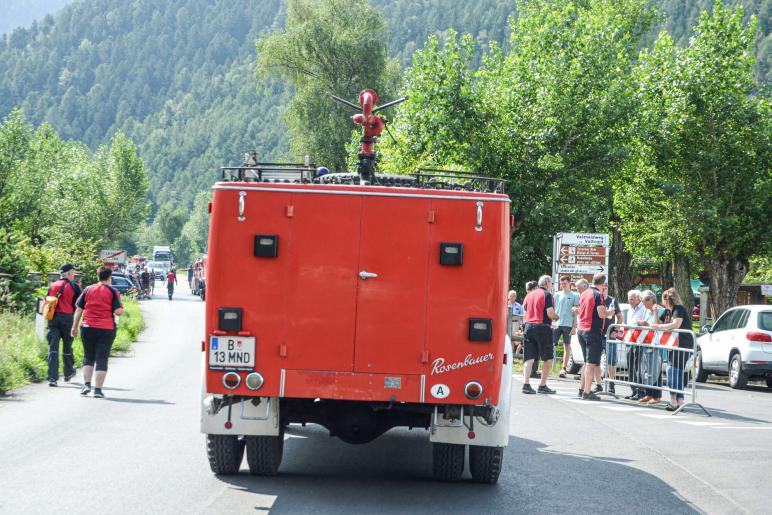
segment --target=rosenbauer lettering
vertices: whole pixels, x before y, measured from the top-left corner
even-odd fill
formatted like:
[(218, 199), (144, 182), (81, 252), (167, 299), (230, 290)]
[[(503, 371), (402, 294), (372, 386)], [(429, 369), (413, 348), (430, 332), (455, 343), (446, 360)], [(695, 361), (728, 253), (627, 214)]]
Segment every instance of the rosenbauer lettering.
[(445, 358), (438, 358), (433, 362), (432, 367), (431, 375), (440, 374), (486, 362), (495, 358), (492, 352), (484, 355), (476, 357), (472, 357), (472, 354), (468, 354), (463, 361), (452, 363), (445, 365)]

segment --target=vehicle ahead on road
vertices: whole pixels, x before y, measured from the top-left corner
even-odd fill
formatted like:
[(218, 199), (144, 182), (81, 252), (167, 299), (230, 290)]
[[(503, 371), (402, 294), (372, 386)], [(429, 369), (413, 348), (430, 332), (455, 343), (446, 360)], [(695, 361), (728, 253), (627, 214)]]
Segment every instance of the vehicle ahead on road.
[(166, 276), (171, 268), (171, 262), (152, 261), (147, 264), (148, 271), (154, 275), (156, 281), (162, 281)]
[(708, 325), (703, 328), (704, 334), (697, 339), (697, 381), (705, 382), (710, 374), (729, 376), (729, 383), (732, 388), (744, 389), (750, 379), (766, 379), (767, 386), (772, 388), (772, 305), (744, 305), (727, 310), (712, 326)]
[(132, 291), (137, 291), (137, 287), (128, 277), (123, 274), (113, 273), (112, 276), (112, 286), (122, 295)]
[[(578, 338), (578, 334), (571, 335), (571, 354), (568, 361), (567, 367), (567, 372), (571, 374), (577, 374), (580, 370), (584, 363), (584, 356)], [(617, 355), (617, 368), (622, 370), (627, 368), (626, 346), (619, 344)], [(606, 368), (607, 364), (606, 349), (601, 354), (601, 374), (606, 378)], [(618, 303), (625, 320), (630, 305), (626, 303)]]
[[(206, 434), (210, 466), (216, 474), (237, 474), (245, 448), (251, 474), (276, 475), (282, 457), (285, 428), (291, 423), (320, 424), (347, 443), (364, 444), (395, 427), (424, 428), (433, 446), (433, 468), (436, 479), (457, 480), (464, 472), (467, 446), (472, 479), (495, 484), (501, 469), (504, 449), (510, 439), (511, 347), (506, 331), (506, 287), (508, 280), (510, 220), (509, 203), (501, 180), (461, 172), (423, 171), (412, 177), (379, 175), (374, 171), (373, 133), (366, 130), (357, 173), (326, 174), (307, 165), (258, 164), (253, 153), (240, 168), (223, 168), (223, 182), (215, 183), (211, 208), (206, 299), (206, 341), (202, 343), (202, 398), (201, 431)], [(378, 120), (372, 112), (377, 96), (367, 89), (360, 94), (363, 116)]]
[(197, 295), (204, 301), (206, 297), (206, 277), (207, 255), (203, 254), (194, 264), (193, 278), (191, 288), (193, 295)]
[(169, 262), (170, 264), (173, 262), (173, 258), (170, 246), (153, 246), (152, 261), (163, 262)]

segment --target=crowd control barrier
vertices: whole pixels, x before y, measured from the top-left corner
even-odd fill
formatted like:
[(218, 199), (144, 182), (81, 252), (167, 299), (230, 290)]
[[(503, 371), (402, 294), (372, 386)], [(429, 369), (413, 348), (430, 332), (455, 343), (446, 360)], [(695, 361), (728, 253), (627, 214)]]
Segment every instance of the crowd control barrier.
[[(686, 406), (696, 406), (703, 410), (707, 416), (711, 416), (710, 412), (702, 405), (696, 401), (696, 384), (695, 355), (696, 336), (692, 331), (679, 329), (667, 330), (654, 330), (649, 327), (613, 324), (608, 327), (606, 352), (607, 366), (612, 365), (617, 367), (616, 378), (604, 377), (604, 389), (608, 392), (608, 383), (628, 385), (635, 388), (671, 394), (682, 394), (686, 402), (672, 413), (676, 415)], [(683, 335), (690, 335), (694, 344), (691, 348), (679, 347), (679, 339), (683, 339)], [(619, 337), (619, 328), (623, 328), (623, 335)]]

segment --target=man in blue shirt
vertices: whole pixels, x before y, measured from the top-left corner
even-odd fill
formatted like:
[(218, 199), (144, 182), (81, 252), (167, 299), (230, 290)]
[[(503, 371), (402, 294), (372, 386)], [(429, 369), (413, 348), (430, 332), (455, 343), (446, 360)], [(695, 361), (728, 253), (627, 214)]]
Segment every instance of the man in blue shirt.
[(573, 308), (579, 306), (579, 295), (571, 290), (571, 281), (569, 277), (565, 276), (560, 279), (560, 290), (555, 296), (555, 310), (559, 317), (556, 325), (553, 329), (553, 346), (557, 345), (562, 335), (563, 339), (564, 350), (563, 361), (563, 366), (559, 374), (561, 378), (566, 377), (566, 369), (571, 351), (571, 336), (576, 333), (576, 319)]
[(508, 294), (508, 305), (513, 315), (520, 315), (520, 316), (524, 315), (524, 310), (521, 304), (517, 300), (517, 294), (515, 290), (510, 290)]

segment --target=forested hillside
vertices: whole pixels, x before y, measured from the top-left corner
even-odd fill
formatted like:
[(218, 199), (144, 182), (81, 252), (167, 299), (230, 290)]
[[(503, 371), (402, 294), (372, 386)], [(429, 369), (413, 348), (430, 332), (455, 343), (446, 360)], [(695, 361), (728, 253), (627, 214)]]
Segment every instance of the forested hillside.
[(0, 3), (0, 36), (11, 31), (16, 28), (29, 26), (35, 20), (42, 20), (46, 15), (54, 13), (74, 0), (3, 0)]
[[(65, 138), (82, 140), (93, 148), (108, 141), (120, 129), (137, 142), (150, 175), (152, 214), (163, 204), (191, 208), (197, 192), (205, 189), (216, 178), (219, 165), (235, 163), (243, 151), (254, 147), (264, 159), (291, 158), (282, 111), (291, 95), (282, 83), (254, 80), (255, 41), (263, 31), (284, 22), (282, 0), (181, 0), (176, 2), (96, 0), (80, 0), (26, 29), (19, 29), (0, 39), (0, 118), (18, 106), (34, 126), (46, 120)], [(477, 42), (477, 63), (481, 52), (492, 39), (507, 47), (509, 29), (508, 18), (515, 13), (513, 0), (371, 0), (383, 13), (390, 35), (387, 47), (403, 66), (409, 66), (415, 49), (422, 47), (428, 36), (451, 28), (472, 34)], [(683, 44), (701, 9), (712, 4), (712, 0), (663, 0), (664, 26)], [(761, 48), (759, 74), (769, 78), (769, 25), (771, 0), (733, 0), (729, 6), (741, 1), (761, 16), (760, 28), (766, 35)]]

